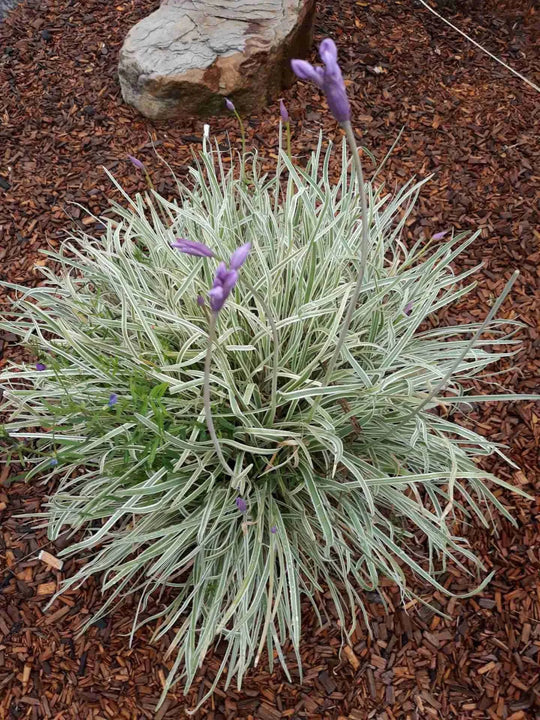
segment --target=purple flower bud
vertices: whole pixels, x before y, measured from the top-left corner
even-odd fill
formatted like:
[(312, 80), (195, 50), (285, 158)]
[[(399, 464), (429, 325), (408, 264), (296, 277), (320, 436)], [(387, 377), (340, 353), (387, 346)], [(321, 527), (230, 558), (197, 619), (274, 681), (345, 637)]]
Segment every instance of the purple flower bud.
[(289, 121), (289, 114), (283, 100), (281, 98), (280, 103), (280, 113), (281, 119), (284, 123), (288, 123)]
[(271, 527), (271, 532), (272, 534), (276, 534), (277, 532), (277, 528), (275, 525)]
[[(218, 268), (212, 289), (209, 291), (210, 305), (211, 309), (215, 312), (219, 312), (222, 308), (228, 297), (238, 280), (238, 273), (234, 270), (221, 270)], [(225, 268), (224, 262), (222, 264), (223, 268)]]
[(221, 261), (218, 265), (215, 275), (215, 278), (222, 282), (227, 278), (228, 271), (225, 263)]
[(235, 107), (231, 100), (229, 98), (225, 98), (225, 104), (228, 110), (232, 112), (235, 112)]
[(204, 307), (205, 305), (205, 300), (203, 296), (199, 294), (197, 297), (197, 303), (200, 307)]
[(291, 60), (291, 66), (294, 72), (299, 78), (313, 82), (325, 93), (330, 110), (338, 122), (342, 124), (350, 120), (350, 107), (340, 67), (337, 61), (337, 49), (333, 40), (326, 38), (319, 47), (319, 54), (324, 64), (325, 68), (315, 67), (303, 60)]
[(448, 232), (447, 229), (446, 231), (442, 231), (437, 233), (432, 236), (432, 239), (437, 241), (443, 239)]
[(229, 270), (225, 279), (222, 284), (223, 290), (225, 295), (228, 296), (232, 290), (236, 285), (238, 280), (238, 274), (236, 270)]
[(131, 162), (138, 170), (145, 171), (145, 167), (143, 163), (132, 155), (128, 155), (128, 158)]
[(230, 269), (228, 269), (224, 262), (220, 263), (216, 271), (212, 288), (209, 292), (210, 306), (213, 312), (217, 313), (221, 310), (229, 295), (232, 290), (238, 282), (238, 270), (245, 261), (249, 253), (251, 247), (251, 243), (247, 243), (234, 251), (230, 260)]
[(49, 464), (52, 468), (53, 467), (58, 465), (58, 460), (55, 458), (51, 458)]
[(333, 40), (329, 38), (325, 38), (321, 43), (319, 47), (319, 54), (322, 60), (326, 64), (333, 62), (337, 62), (337, 48)]
[(410, 315), (413, 308), (413, 302), (411, 301), (409, 301), (404, 308), (404, 310), (403, 311), (406, 316), (409, 316)]
[(177, 238), (171, 243), (171, 247), (177, 249), (181, 252), (190, 255), (202, 257), (214, 257), (213, 251), (205, 245), (201, 243), (183, 238)]
[(237, 272), (232, 270), (228, 270), (224, 262), (220, 262), (216, 271), (214, 283), (213, 287), (222, 287), (224, 291), (228, 293), (234, 286), (238, 278)]
[(251, 249), (251, 244), (252, 243), (248, 242), (235, 250), (232, 254), (229, 263), (230, 268), (233, 270), (238, 270), (243, 264), (247, 258)]
[(117, 404), (118, 400), (118, 395), (115, 393), (111, 393), (111, 394), (108, 401), (108, 406), (111, 407), (112, 407)]
[(291, 62), (291, 66), (294, 72), (300, 79), (313, 82), (321, 89), (323, 89), (323, 72), (322, 68), (316, 68), (306, 61), (297, 59), (293, 59)]
[(212, 288), (209, 292), (209, 300), (211, 309), (215, 312), (219, 312), (222, 308), (225, 302), (226, 298), (224, 295), (223, 287), (218, 285), (218, 286)]
[(235, 501), (236, 505), (238, 509), (241, 513), (245, 513), (247, 510), (247, 505), (244, 499), (240, 497), (237, 497)]
[(40, 371), (44, 371), (47, 369), (46, 365), (40, 362), (37, 362), (35, 366), (36, 370), (42, 372)]

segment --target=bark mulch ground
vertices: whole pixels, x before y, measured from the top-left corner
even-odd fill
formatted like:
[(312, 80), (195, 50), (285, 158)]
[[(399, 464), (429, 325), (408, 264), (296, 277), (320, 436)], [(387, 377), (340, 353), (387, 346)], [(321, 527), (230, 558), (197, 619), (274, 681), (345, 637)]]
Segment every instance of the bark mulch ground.
[[(480, 227), (482, 236), (459, 262), (461, 268), (484, 261), (475, 294), (438, 321), (473, 320), (483, 317), (515, 267), (522, 273), (501, 314), (524, 322), (522, 351), (492, 379), (512, 392), (533, 392), (539, 378), (539, 235), (537, 221), (539, 104), (535, 92), (477, 50), (411, 0), (346, 0), (320, 4), (316, 35), (336, 37), (349, 81), (359, 140), (381, 161), (403, 127), (398, 144), (381, 175), (390, 189), (412, 176), (433, 176), (407, 229), (411, 239), (453, 226), (459, 230)], [(252, 671), (240, 691), (220, 689), (197, 717), (266, 720), (289, 718), (377, 719), (474, 718), (517, 720), (540, 717), (540, 508), (538, 503), (501, 491), (500, 500), (513, 510), (516, 527), (497, 519), (498, 535), (475, 527), (466, 529), (471, 543), (495, 577), (483, 593), (466, 600), (451, 600), (418, 583), (418, 595), (446, 612), (445, 620), (418, 603), (403, 607), (393, 585), (366, 597), (373, 638), (360, 623), (351, 647), (341, 648), (339, 629), (328, 600), (329, 619), (321, 630), (306, 606), (304, 614), (304, 680), (300, 681), (291, 655), (292, 683), (278, 670), (270, 674), (264, 665)], [(157, 0), (26, 0), (0, 24), (0, 273), (5, 280), (27, 284), (38, 283), (39, 248), (59, 245), (66, 227), (75, 225), (94, 231), (94, 221), (71, 202), (79, 202), (98, 215), (106, 209), (110, 186), (101, 166), (109, 168), (131, 193), (144, 187), (126, 158), (128, 152), (146, 161), (158, 188), (167, 193), (173, 186), (153, 155), (151, 140), (179, 175), (185, 174), (192, 150), (200, 145), (202, 122), (150, 123), (122, 104), (115, 73), (118, 51), (128, 27), (158, 5)], [(125, 606), (82, 637), (74, 636), (81, 617), (96, 610), (102, 601), (97, 585), (91, 583), (44, 609), (60, 579), (75, 570), (71, 561), (60, 571), (35, 558), (40, 547), (56, 554), (63, 543), (47, 544), (45, 533), (19, 514), (38, 512), (46, 488), (11, 481), (9, 468), (0, 465), (0, 718), (108, 719), (179, 718), (207, 688), (220, 658), (211, 656), (185, 699), (178, 688), (157, 714), (154, 708), (164, 679), (163, 647), (149, 645), (150, 631), (139, 631), (130, 650), (125, 636), (130, 626), (130, 608)], [(538, 83), (538, 10), (532, 0), (456, 2), (445, 10), (457, 25), (521, 72)], [(531, 402), (478, 406), (462, 422), (479, 423), (480, 431), (509, 446), (509, 455), (521, 468), (520, 472), (494, 461), (489, 467), (534, 495), (539, 487), (540, 410)], [(320, 128), (336, 140), (340, 134), (314, 88), (296, 85), (284, 95), (294, 124), (294, 146), (301, 157), (315, 145)], [(268, 159), (276, 152), (278, 106), (250, 119), (249, 138)], [(450, 568), (442, 581), (454, 592), (470, 591), (473, 581)], [(223, 116), (211, 124), (218, 139), (237, 138), (234, 120)], [(17, 354), (12, 337), (0, 333), (0, 367)], [(383, 593), (392, 611), (387, 614), (380, 600)]]

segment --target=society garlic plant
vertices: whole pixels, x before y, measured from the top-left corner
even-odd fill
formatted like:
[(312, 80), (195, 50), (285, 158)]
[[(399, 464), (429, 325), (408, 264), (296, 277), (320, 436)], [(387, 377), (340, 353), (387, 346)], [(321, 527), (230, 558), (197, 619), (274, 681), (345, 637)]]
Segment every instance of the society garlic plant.
[[(512, 396), (470, 395), (470, 381), (513, 350), (515, 322), (495, 319), (511, 282), (482, 325), (438, 326), (429, 321), (471, 291), (474, 268), (456, 275), (452, 262), (478, 237), (442, 233), (407, 246), (403, 232), (422, 184), (410, 182), (393, 194), (364, 181), (344, 143), (339, 178), (331, 182), (331, 171), (340, 154), (321, 141), (304, 168), (282, 151), (274, 175), (263, 175), (256, 154), (240, 157), (241, 167), (225, 167), (219, 150), (209, 142), (173, 202), (150, 190), (115, 206), (101, 238), (78, 232), (52, 253), (39, 288), (8, 287), (17, 294), (11, 313), (0, 322), (36, 354), (37, 365), (14, 363), (2, 372), (5, 448), (22, 462), (27, 481), (46, 481), (50, 490), (44, 517), (51, 540), (70, 528), (73, 542), (62, 553), (87, 559), (75, 576), (66, 577), (61, 591), (99, 575), (105, 599), (97, 616), (131, 593), (139, 599), (132, 629), (154, 621), (157, 639), (174, 630), (166, 692), (178, 677), (189, 687), (211, 647), (220, 641), (225, 647), (221, 670), (228, 683), (261, 659), (286, 665), (283, 648), (290, 641), (300, 661), (302, 598), (308, 598), (322, 617), (321, 592), (329, 590), (345, 634), (354, 625), (365, 591), (377, 589), (380, 577), (390, 578), (407, 597), (411, 574), (448, 593), (438, 578), (448, 562), (471, 574), (470, 592), (477, 590), (479, 562), (463, 538), (454, 534), (458, 520), (490, 524), (492, 509), (509, 516), (492, 489), (506, 484), (479, 468), (474, 459), (502, 451), (497, 445), (458, 423), (463, 405)], [(146, 612), (150, 599), (166, 590), (166, 601), (158, 614)], [(423, 555), (416, 541), (420, 533), (425, 541)]]

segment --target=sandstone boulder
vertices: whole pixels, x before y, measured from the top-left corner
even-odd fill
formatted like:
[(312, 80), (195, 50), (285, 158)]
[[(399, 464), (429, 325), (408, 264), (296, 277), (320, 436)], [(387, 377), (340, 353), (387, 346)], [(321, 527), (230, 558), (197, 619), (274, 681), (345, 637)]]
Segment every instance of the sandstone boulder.
[(305, 57), (311, 47), (315, 0), (164, 0), (159, 9), (133, 27), (127, 36), (120, 55), (119, 76), (124, 100), (135, 107), (145, 116), (156, 120), (195, 115), (207, 117), (224, 111), (224, 97), (229, 97), (240, 111), (248, 112), (262, 108), (292, 80), (289, 60), (294, 57)]

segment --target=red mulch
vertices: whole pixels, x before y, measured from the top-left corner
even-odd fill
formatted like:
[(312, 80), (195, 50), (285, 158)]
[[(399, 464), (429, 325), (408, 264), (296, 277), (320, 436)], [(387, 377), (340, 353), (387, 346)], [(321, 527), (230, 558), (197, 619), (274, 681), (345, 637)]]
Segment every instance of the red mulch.
[[(540, 113), (537, 94), (450, 30), (412, 0), (346, 1), (320, 4), (317, 35), (332, 34), (337, 39), (350, 87), (359, 139), (381, 160), (404, 125), (404, 132), (382, 175), (390, 188), (412, 176), (434, 174), (407, 229), (411, 238), (453, 226), (459, 230), (480, 227), (483, 235), (459, 262), (462, 268), (484, 259), (477, 292), (440, 321), (477, 319), (487, 313), (495, 295), (516, 267), (522, 274), (502, 312), (523, 322), (523, 349), (498, 379), (509, 391), (530, 392), (539, 385), (539, 308), (538, 297), (540, 258), (537, 207), (539, 149), (535, 135)], [(474, 718), (517, 720), (540, 717), (540, 506), (503, 491), (500, 500), (513, 509), (518, 528), (498, 520), (499, 536), (469, 528), (471, 544), (497, 576), (481, 595), (454, 602), (418, 584), (418, 595), (445, 610), (451, 619), (445, 621), (418, 605), (404, 611), (392, 585), (381, 588), (395, 612), (386, 615), (377, 594), (367, 597), (373, 640), (361, 624), (352, 646), (340, 652), (340, 633), (328, 599), (329, 622), (320, 630), (308, 607), (304, 613), (304, 681), (288, 682), (280, 669), (269, 675), (263, 667), (251, 672), (241, 691), (220, 689), (197, 717), (264, 720), (287, 718), (377, 719)], [(166, 192), (173, 186), (153, 157), (151, 137), (178, 174), (183, 175), (202, 133), (201, 121), (150, 123), (122, 104), (115, 73), (118, 51), (128, 27), (158, 5), (158, 0), (26, 0), (0, 26), (0, 273), (11, 282), (35, 284), (39, 248), (58, 245), (66, 228), (76, 223), (93, 230), (92, 220), (69, 202), (80, 202), (96, 214), (105, 211), (110, 186), (100, 166), (109, 167), (132, 193), (144, 185), (125, 158), (129, 152), (147, 162), (158, 188)], [(178, 688), (157, 715), (154, 709), (163, 679), (162, 647), (148, 645), (149, 631), (138, 632), (133, 648), (128, 650), (129, 608), (124, 607), (80, 639), (73, 636), (81, 616), (97, 609), (102, 601), (95, 582), (65, 597), (45, 612), (45, 603), (59, 580), (76, 568), (72, 560), (60, 572), (35, 559), (38, 547), (58, 551), (19, 513), (37, 512), (45, 488), (9, 482), (9, 468), (0, 469), (0, 662), (0, 719), (169, 719), (182, 717), (209, 684), (220, 655), (209, 658), (198, 681), (185, 699)], [(452, 1), (446, 11), (457, 25), (532, 80), (539, 81), (539, 15), (533, 0)], [(493, 439), (506, 443), (521, 473), (492, 461), (489, 467), (534, 495), (539, 486), (540, 410), (531, 402), (478, 406), (468, 419)], [(315, 89), (297, 85), (284, 94), (294, 125), (294, 146), (301, 156), (314, 145), (320, 128), (336, 139), (340, 134)], [(277, 106), (250, 121), (249, 136), (267, 158), (276, 152)], [(234, 120), (226, 116), (211, 123), (215, 135), (236, 134)], [(10, 337), (0, 333), (0, 367), (17, 352)], [(469, 581), (450, 569), (445, 582), (456, 592), (470, 589)]]

